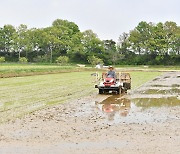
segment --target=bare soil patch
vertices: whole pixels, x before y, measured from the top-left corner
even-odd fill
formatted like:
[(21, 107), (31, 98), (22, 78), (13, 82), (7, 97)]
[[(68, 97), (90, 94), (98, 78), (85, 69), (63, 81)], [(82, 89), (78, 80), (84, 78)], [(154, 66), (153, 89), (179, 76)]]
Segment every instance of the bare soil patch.
[(23, 118), (0, 125), (0, 153), (81, 153), (130, 153), (158, 153), (163, 154), (176, 153), (180, 153), (180, 95), (179, 91), (180, 87), (180, 72), (168, 72), (147, 83), (135, 90), (130, 92), (126, 95), (101, 95), (95, 94), (74, 100), (74, 101), (52, 107), (35, 112)]

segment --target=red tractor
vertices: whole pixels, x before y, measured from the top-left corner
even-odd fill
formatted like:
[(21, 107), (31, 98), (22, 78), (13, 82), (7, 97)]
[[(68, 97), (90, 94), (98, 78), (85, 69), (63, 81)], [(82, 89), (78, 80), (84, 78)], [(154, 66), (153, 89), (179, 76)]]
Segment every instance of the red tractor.
[(94, 87), (99, 89), (99, 94), (102, 94), (110, 91), (115, 92), (118, 94), (122, 93), (123, 92), (127, 92), (128, 89), (131, 89), (131, 81), (130, 74), (128, 73), (116, 73), (116, 77), (115, 78), (107, 77), (107, 73), (102, 73), (102, 79), (99, 80), (101, 80), (99, 84), (95, 85), (96, 86)]
[(109, 87), (116, 84), (115, 78), (112, 78), (108, 77), (104, 79), (104, 83), (102, 83), (106, 86), (104, 87)]

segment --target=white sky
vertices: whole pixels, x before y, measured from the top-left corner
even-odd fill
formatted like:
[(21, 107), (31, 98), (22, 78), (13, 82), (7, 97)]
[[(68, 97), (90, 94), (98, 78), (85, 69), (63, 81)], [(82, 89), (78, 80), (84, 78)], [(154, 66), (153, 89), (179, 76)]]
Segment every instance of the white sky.
[(136, 26), (140, 21), (144, 21), (157, 23), (158, 22), (173, 21), (180, 25), (180, 0), (0, 0), (0, 27), (6, 24), (11, 24), (15, 26), (22, 24), (26, 24), (29, 28), (34, 27), (46, 27), (51, 25), (54, 20), (59, 18), (64, 19), (75, 22), (79, 27), (81, 31), (92, 29), (102, 39), (113, 39), (117, 41), (120, 34), (124, 32), (128, 32)]

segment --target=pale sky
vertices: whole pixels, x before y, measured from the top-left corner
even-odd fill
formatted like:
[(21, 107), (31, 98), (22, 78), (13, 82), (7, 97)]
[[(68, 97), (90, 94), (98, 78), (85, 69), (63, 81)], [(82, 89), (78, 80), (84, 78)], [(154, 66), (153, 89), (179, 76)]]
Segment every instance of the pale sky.
[(21, 24), (26, 24), (30, 28), (34, 27), (38, 28), (50, 26), (55, 19), (64, 19), (75, 22), (79, 27), (81, 31), (91, 29), (102, 39), (112, 39), (117, 41), (120, 34), (124, 32), (128, 32), (134, 28), (140, 21), (144, 21), (157, 23), (158, 22), (173, 21), (180, 25), (180, 0), (0, 0), (0, 27), (6, 24), (10, 24), (14, 26), (17, 26)]

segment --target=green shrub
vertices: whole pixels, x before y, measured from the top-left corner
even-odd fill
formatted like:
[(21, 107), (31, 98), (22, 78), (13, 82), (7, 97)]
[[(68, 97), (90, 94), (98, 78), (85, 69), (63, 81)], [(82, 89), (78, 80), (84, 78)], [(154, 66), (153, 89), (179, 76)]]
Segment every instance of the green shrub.
[(59, 56), (56, 61), (58, 64), (67, 64), (69, 62), (69, 58), (66, 56)]
[(38, 56), (34, 58), (33, 57), (33, 62), (40, 63), (49, 63), (50, 60), (49, 59), (48, 55), (44, 55), (42, 56)]
[(5, 62), (5, 57), (0, 57), (0, 63), (1, 63)]
[(28, 61), (29, 60), (25, 57), (21, 57), (20, 59), (19, 57), (19, 62), (22, 63), (27, 63)]
[(99, 58), (98, 58), (93, 55), (94, 56), (89, 56), (87, 60), (88, 60), (88, 61), (91, 65), (104, 64), (103, 60)]

